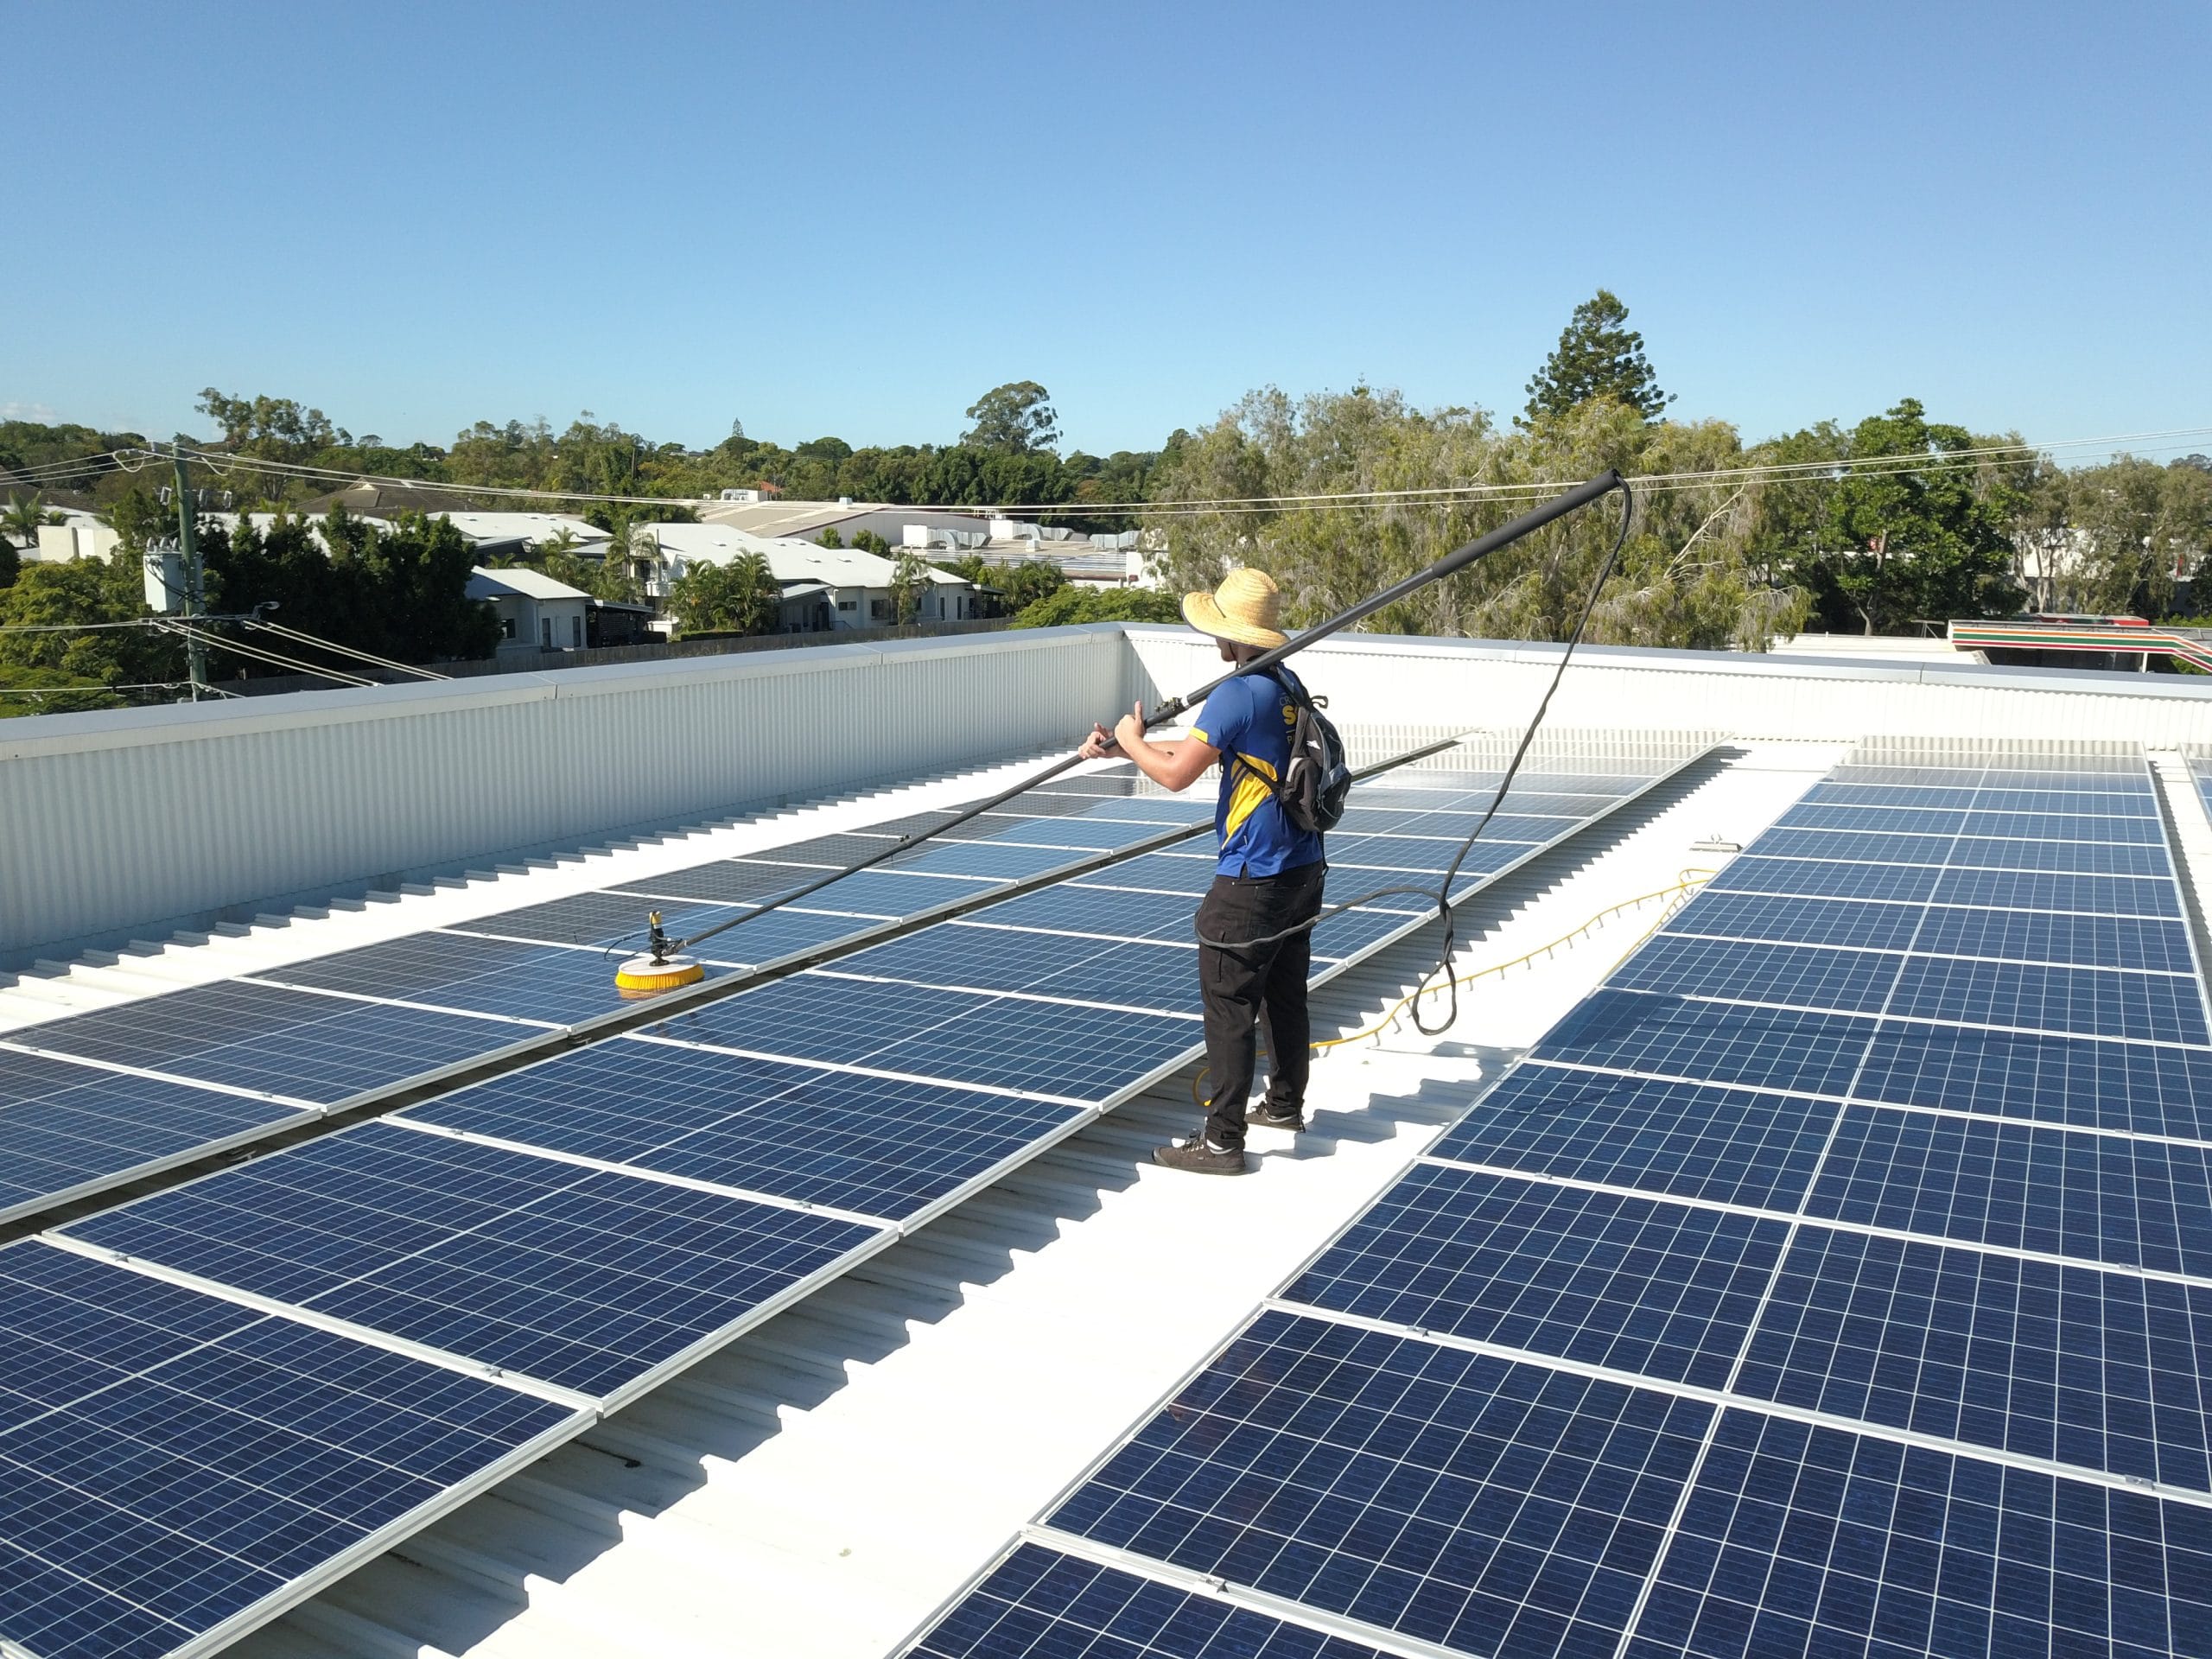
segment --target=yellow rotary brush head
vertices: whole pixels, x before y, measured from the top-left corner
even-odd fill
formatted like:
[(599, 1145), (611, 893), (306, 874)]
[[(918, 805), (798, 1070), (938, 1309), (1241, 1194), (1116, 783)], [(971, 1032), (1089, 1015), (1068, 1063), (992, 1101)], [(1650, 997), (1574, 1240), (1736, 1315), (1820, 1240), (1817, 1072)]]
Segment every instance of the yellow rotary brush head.
[(626, 1000), (647, 997), (699, 982), (704, 978), (703, 966), (691, 959), (677, 956), (663, 961), (648, 955), (633, 957), (621, 964), (614, 979), (619, 994)]

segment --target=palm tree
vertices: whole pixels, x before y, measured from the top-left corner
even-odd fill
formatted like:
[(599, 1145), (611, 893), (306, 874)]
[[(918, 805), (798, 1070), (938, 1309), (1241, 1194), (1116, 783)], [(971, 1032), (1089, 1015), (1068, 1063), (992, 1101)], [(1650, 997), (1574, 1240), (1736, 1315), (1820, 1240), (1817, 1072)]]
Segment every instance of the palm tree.
[(754, 550), (738, 556), (730, 567), (734, 579), (734, 625), (749, 635), (771, 632), (779, 619), (781, 590), (765, 556)]
[(7, 510), (0, 515), (0, 533), (4, 533), (26, 552), (36, 547), (38, 529), (42, 525), (65, 522), (62, 515), (44, 509), (40, 494), (33, 493), (27, 500), (10, 493)]

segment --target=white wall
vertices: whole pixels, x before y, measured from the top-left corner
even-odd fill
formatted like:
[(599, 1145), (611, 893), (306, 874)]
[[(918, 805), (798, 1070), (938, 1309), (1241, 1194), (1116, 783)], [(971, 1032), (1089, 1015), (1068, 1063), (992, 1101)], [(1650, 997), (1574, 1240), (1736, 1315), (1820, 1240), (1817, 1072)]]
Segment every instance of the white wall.
[[(578, 845), (625, 825), (710, 816), (745, 803), (833, 791), (868, 780), (915, 776), (1064, 741), (1137, 699), (1190, 691), (1224, 671), (1211, 644), (1180, 628), (1098, 626), (846, 645), (9, 721), (0, 725), (0, 962), (35, 950), (200, 917), (281, 894), (329, 891), (555, 842)], [(1847, 741), (1870, 735), (2129, 739), (2153, 746), (2212, 741), (2212, 678), (1973, 667), (1937, 668), (1594, 647), (1578, 654), (1549, 715), (1554, 728), (1692, 731)], [(1530, 715), (1558, 647), (1351, 636), (1319, 644), (1297, 665), (1337, 719), (1380, 751), (1454, 729), (1517, 728)]]
[(1119, 701), (1127, 650), (1111, 625), (1019, 635), (841, 645), (7, 721), (0, 725), (0, 959), (22, 961), (26, 950), (200, 917), (278, 894), (327, 890), (567, 838), (576, 845), (624, 825), (714, 815), (741, 804), (835, 791), (867, 780), (915, 776), (1073, 739)]
[[(1585, 646), (1577, 652), (1547, 717), (1554, 727), (1728, 731), (1745, 737), (1851, 741), (1869, 735), (2127, 739), (2153, 747), (2212, 741), (2212, 677), (1990, 667), (1837, 662), (1812, 658)], [(1351, 634), (1318, 643), (1293, 664), (1312, 691), (1331, 697), (1330, 715), (1340, 721), (1518, 728), (1530, 717), (1563, 648), (1555, 645), (1450, 639), (1408, 639)], [(1224, 672), (1211, 644), (1184, 628), (1130, 627), (1135, 677), (1129, 694), (1152, 699), (1187, 691)]]

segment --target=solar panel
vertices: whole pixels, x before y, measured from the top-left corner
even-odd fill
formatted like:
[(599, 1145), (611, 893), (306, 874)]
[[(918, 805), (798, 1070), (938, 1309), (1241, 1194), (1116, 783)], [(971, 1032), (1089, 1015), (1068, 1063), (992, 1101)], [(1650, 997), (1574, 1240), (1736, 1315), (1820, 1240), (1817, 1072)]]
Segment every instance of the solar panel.
[(1656, 1558), (1714, 1412), (1701, 1402), (1283, 1313), (1261, 1315), (1050, 1517), (1050, 1525), (1076, 1535), (1357, 1619), (1382, 1630), (1483, 1654), (1604, 1651), (1619, 1637)]
[[(1219, 1606), (1280, 1597), (1348, 1638), (1418, 1639), (1467, 1654), (1764, 1655), (2212, 1652), (2212, 1030), (2149, 777), (2137, 753), (1981, 744), (1969, 755), (1870, 743), (1555, 1027), (1520, 1064), (1030, 1535), (1041, 1551), (1061, 1537), (1081, 1570), (1185, 1571), (1180, 1587)], [(1679, 1414), (1614, 1455), (1627, 1407)], [(1637, 1497), (1670, 1427), (1691, 1446)], [(1657, 1546), (1617, 1553), (1645, 1515)], [(953, 1618), (988, 1617), (982, 1586)]]
[(1018, 1545), (912, 1652), (924, 1659), (1071, 1659), (1078, 1655), (1109, 1659), (1387, 1659), (1382, 1650), (1031, 1544)]
[(837, 1071), (784, 1060), (754, 1060), (663, 1044), (622, 1039), (580, 1050), (409, 1109), (401, 1118), (734, 1188), (903, 1221), (944, 1200), (1050, 1135), (1090, 1116), (1087, 1109), (961, 1088)]
[(870, 1225), (425, 1133), (387, 1121), (362, 1125), (68, 1225), (67, 1236), (594, 1396), (618, 1395), (882, 1235)]
[(1417, 1166), (1382, 1197), (1283, 1293), (1294, 1303), (1708, 1388), (1725, 1387), (1783, 1251), (1787, 1222), (1425, 1164)]
[(1553, 1066), (1531, 1061), (1516, 1067), (1486, 1099), (1484, 1110), (1466, 1116), (1435, 1144), (1432, 1156), (1581, 1181), (1637, 1187), (1656, 1193), (1787, 1212), (1797, 1209), (1840, 1114), (1835, 1104), (1750, 1090), (1676, 1084)]
[(132, 1170), (158, 1167), (170, 1160), (245, 1138), (311, 1115), (302, 1109), (253, 1097), (0, 1049), (0, 1217)]
[(363, 1001), (238, 981), (194, 988), (18, 1031), (17, 1039), (41, 1051), (156, 1070), (186, 1080), (255, 1090), (308, 1102), (333, 1103), (378, 1087), (512, 1045), (531, 1034), (527, 1028), (489, 1019)]
[(1724, 1412), (1625, 1656), (1856, 1653), (1892, 1655), (2097, 1654), (2132, 1659), (2203, 1652), (2212, 1614), (2212, 1511), (2154, 1497), (1741, 1409)]
[(0, 1249), (0, 1341), (10, 1358), (0, 1381), (0, 1637), (42, 1659), (148, 1659), (251, 1626), (255, 1615), (391, 1529), (422, 1518), (582, 1426), (584, 1414), (505, 1388), (31, 1241)]
[(1793, 1242), (1737, 1385), (1740, 1393), (1796, 1408), (2196, 1491), (2212, 1491), (2202, 1391), (2212, 1369), (2212, 1287), (1895, 1237), (1805, 1227)]

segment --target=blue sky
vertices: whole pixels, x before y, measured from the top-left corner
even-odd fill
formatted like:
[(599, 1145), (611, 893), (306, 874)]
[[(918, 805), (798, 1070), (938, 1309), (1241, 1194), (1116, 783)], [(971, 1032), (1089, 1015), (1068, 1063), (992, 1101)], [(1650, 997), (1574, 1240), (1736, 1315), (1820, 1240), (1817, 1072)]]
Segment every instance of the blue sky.
[(22, 4), (10, 10), (9, 257), (0, 264), (0, 409), (149, 431), (199, 430), (198, 388), (296, 396), (357, 432), (442, 442), (471, 419), (595, 413), (658, 439), (714, 443), (738, 416), (756, 437), (948, 442), (982, 390), (1025, 377), (1049, 386), (1072, 445), (1146, 448), (1268, 382), (1294, 391), (1370, 383), (1509, 414), (1574, 304), (1602, 283), (1624, 296), (1678, 415), (1732, 419), (1750, 439), (1919, 396), (1936, 417), (2050, 440), (2211, 423), (2209, 130), (2201, 95), (2212, 9), (2193, 4), (1757, 6), (814, 4), (321, 5), (226, 0), (225, 6)]

